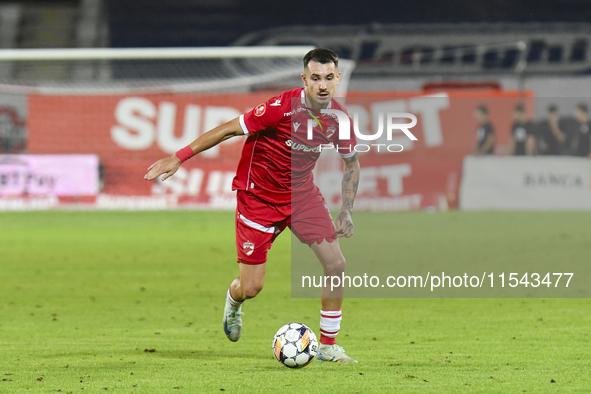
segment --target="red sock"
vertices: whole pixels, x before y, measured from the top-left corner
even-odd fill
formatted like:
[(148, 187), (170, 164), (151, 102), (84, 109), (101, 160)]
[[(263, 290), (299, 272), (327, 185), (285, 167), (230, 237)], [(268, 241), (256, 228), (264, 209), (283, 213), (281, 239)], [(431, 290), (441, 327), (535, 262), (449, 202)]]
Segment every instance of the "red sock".
[(332, 345), (336, 344), (336, 338), (332, 337), (328, 337), (321, 333), (320, 340), (320, 342), (321, 344)]

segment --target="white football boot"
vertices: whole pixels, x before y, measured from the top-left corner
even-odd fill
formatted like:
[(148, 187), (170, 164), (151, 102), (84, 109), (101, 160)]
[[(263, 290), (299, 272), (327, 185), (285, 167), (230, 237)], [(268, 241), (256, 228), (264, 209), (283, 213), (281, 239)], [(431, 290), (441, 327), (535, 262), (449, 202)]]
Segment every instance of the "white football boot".
[(236, 310), (228, 301), (228, 299), (226, 299), (223, 322), (224, 331), (226, 335), (230, 341), (235, 342), (239, 340), (241, 335), (242, 327), (242, 322), (241, 317), (243, 314), (241, 311), (241, 304)]
[(346, 355), (344, 350), (341, 346), (337, 345), (332, 345), (320, 344), (317, 356), (318, 361), (327, 362), (350, 363), (357, 363), (358, 361)]

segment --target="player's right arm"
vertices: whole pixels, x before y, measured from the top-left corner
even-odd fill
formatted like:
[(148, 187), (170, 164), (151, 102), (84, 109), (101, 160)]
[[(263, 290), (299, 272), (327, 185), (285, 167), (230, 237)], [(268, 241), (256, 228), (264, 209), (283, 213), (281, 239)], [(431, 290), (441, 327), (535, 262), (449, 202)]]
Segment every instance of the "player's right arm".
[[(226, 123), (219, 126), (205, 133), (188, 145), (195, 155), (212, 147), (230, 138), (245, 134), (240, 124), (239, 118), (236, 118)], [(182, 162), (176, 154), (164, 158), (152, 164), (148, 169), (148, 171), (144, 178), (147, 180), (153, 180), (157, 178), (161, 175), (163, 181), (176, 173)]]

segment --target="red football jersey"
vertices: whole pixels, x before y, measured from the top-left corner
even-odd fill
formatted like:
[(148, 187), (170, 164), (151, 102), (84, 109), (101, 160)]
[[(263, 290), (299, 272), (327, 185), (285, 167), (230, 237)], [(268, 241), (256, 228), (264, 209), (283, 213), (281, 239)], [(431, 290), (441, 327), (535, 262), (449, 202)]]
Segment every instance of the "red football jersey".
[[(236, 175), (233, 181), (233, 190), (246, 190), (272, 203), (288, 203), (292, 201), (292, 189), (295, 195), (303, 195), (314, 188), (312, 172), (321, 152), (321, 145), (334, 144), (343, 158), (352, 157), (355, 153), (354, 147), (356, 143), (351, 121), (350, 139), (340, 141), (337, 116), (330, 114), (320, 114), (306, 107), (304, 88), (299, 88), (284, 92), (257, 106), (250, 111), (240, 116), (240, 123), (244, 133), (248, 136), (243, 148)], [(335, 100), (331, 100), (328, 107), (347, 113), (346, 109)], [(313, 121), (313, 138), (308, 140), (308, 119)]]

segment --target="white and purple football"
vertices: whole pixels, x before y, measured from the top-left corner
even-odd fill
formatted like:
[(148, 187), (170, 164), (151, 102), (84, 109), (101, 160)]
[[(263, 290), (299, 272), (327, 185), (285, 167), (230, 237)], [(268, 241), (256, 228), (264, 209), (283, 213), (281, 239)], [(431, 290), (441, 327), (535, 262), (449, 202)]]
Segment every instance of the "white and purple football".
[(283, 326), (277, 331), (274, 337), (272, 347), (275, 358), (284, 365), (290, 368), (301, 368), (307, 365), (313, 360), (317, 353), (318, 349), (318, 344), (316, 336), (312, 330), (304, 324), (298, 323), (291, 323)]

